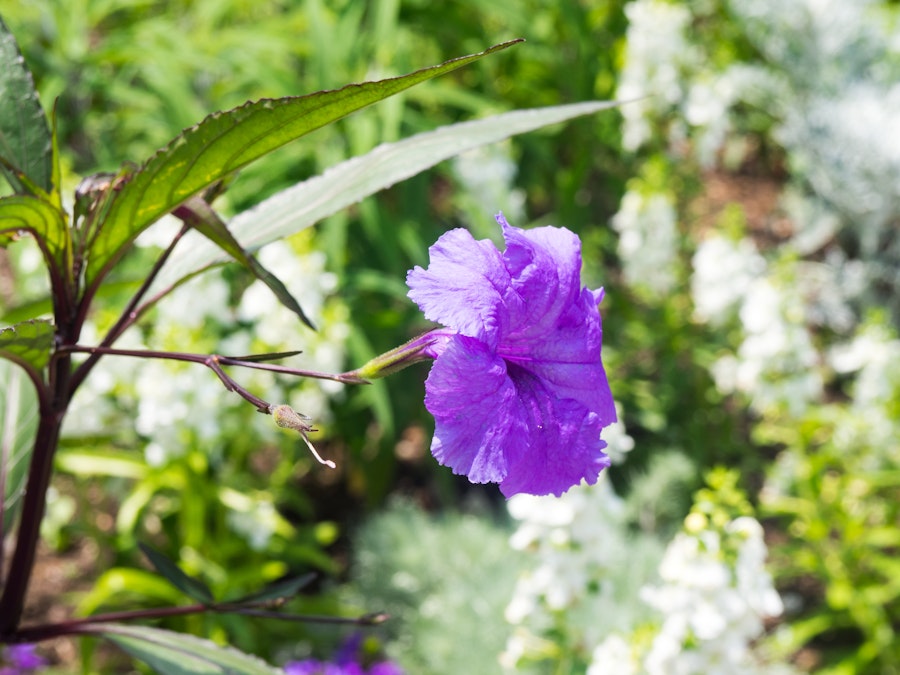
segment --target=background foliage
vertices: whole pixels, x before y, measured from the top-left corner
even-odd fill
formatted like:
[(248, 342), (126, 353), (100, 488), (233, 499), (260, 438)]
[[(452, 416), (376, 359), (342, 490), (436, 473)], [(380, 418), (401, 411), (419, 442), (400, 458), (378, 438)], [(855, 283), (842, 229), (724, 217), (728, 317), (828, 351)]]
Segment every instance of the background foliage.
[[(666, 572), (662, 551), (675, 535), (727, 537), (729, 520), (755, 514), (765, 526), (770, 570), (785, 603), (755, 658), (764, 666), (849, 673), (898, 673), (900, 449), (900, 343), (898, 337), (900, 154), (891, 122), (900, 116), (898, 10), (891, 2), (669, 2), (425, 1), (50, 0), (3, 7), (47, 106), (56, 99), (64, 163), (73, 176), (116, 167), (124, 160), (143, 157), (213, 110), (400, 73), (520, 35), (526, 45), (409, 91), (293, 144), (245, 170), (225, 196), (226, 210), (237, 211), (337, 161), (418, 131), (504, 109), (650, 94), (638, 103), (471, 154), (399, 185), (291, 239), (262, 249), (262, 262), (289, 285), (321, 330), (309, 333), (254, 280), (230, 268), (206, 274), (169, 297), (129, 339), (131, 346), (239, 354), (303, 348), (302, 364), (320, 370), (344, 370), (402, 342), (426, 327), (405, 295), (405, 271), (427, 261), (427, 247), (445, 230), (459, 225), (492, 237), (492, 214), (502, 208), (513, 225), (562, 224), (582, 235), (587, 286), (606, 286), (604, 356), (627, 435), (609, 477), (617, 498), (589, 509), (640, 561), (621, 579), (613, 562), (576, 556), (578, 540), (551, 549), (559, 566), (549, 565), (539, 536), (523, 549), (503, 549), (512, 527), (496, 494), (459, 481), (428, 458), (431, 422), (423, 408), (421, 368), (352, 392), (254, 374), (249, 385), (278, 393), (322, 428), (321, 450), (340, 464), (336, 475), (312, 465), (294, 436), (281, 435), (227, 395), (207, 373), (160, 363), (110, 362), (79, 395), (58, 464), (61, 473), (45, 528), (59, 555), (85, 548), (104, 552), (93, 590), (77, 594), (79, 612), (184, 600), (146, 571), (135, 541), (150, 540), (222, 595), (239, 595), (290, 571), (317, 570), (323, 576), (294, 609), (311, 612), (393, 611), (391, 654), (413, 672), (459, 672), (500, 654), (506, 634), (524, 635), (521, 654), (506, 645), (505, 667), (534, 672), (588, 672), (605, 635), (590, 631), (591, 612), (622, 612), (616, 632), (641, 669), (667, 616), (641, 604), (638, 589)], [(281, 662), (338, 645), (340, 630), (222, 617), (196, 617), (172, 624)], [(1, 260), (0, 295), (4, 322), (48, 304), (37, 251), (18, 244)], [(512, 587), (532, 567), (586, 579), (561, 607), (543, 598), (513, 620), (503, 608), (529, 586)], [(705, 504), (720, 504), (729, 517), (693, 531), (685, 517)], [(485, 626), (467, 664), (434, 656), (471, 639), (472, 625)], [(117, 272), (123, 293), (143, 269), (140, 250)], [(420, 509), (445, 513), (435, 522), (408, 506), (387, 510), (386, 497), (399, 492)], [(732, 467), (736, 480), (712, 479), (713, 496), (699, 492), (709, 468)], [(464, 568), (499, 571), (490, 592), (476, 592), (490, 577), (458, 576)], [(91, 318), (98, 334), (116, 318), (101, 311)], [(477, 617), (456, 592), (481, 598)], [(5, 405), (18, 395), (11, 381)]]

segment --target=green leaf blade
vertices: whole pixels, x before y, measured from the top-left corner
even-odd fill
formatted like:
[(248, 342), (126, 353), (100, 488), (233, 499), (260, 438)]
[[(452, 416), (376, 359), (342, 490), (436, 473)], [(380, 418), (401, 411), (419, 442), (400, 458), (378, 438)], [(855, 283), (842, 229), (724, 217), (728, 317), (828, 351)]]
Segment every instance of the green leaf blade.
[(67, 278), (71, 267), (71, 242), (69, 232), (64, 219), (64, 214), (50, 203), (32, 196), (11, 196), (0, 199), (0, 247), (5, 246), (18, 238), (19, 231), (28, 231), (36, 238), (48, 263), (54, 267), (59, 278)]
[(262, 265), (257, 259), (244, 250), (215, 211), (201, 197), (193, 197), (179, 210), (190, 211), (187, 221), (199, 232), (251, 272), (258, 279), (267, 285), (281, 303), (295, 314), (308, 326), (314, 329), (314, 325), (285, 285)]
[(47, 365), (53, 348), (55, 331), (52, 322), (45, 320), (29, 320), (11, 326), (0, 328), (0, 357), (5, 358), (18, 364), (35, 374), (39, 374)]
[(314, 581), (316, 574), (309, 573), (301, 576), (285, 579), (275, 583), (260, 591), (228, 602), (233, 605), (268, 602), (278, 600), (291, 598), (296, 595), (304, 588)]
[(99, 634), (115, 644), (131, 656), (164, 675), (284, 675), (284, 671), (273, 667), (258, 658), (229, 647), (224, 647), (207, 640), (161, 629), (142, 626), (129, 626), (113, 624), (97, 624), (90, 627), (90, 632)]
[(89, 286), (94, 284), (117, 259), (123, 249), (150, 224), (208, 186), (283, 145), (346, 115), (439, 75), (447, 73), (522, 40), (498, 44), (480, 53), (458, 58), (396, 78), (350, 85), (338, 90), (318, 92), (305, 96), (252, 102), (227, 112), (212, 115), (182, 134), (128, 178), (113, 197), (108, 211), (91, 243), (86, 277)]
[(49, 126), (30, 73), (14, 37), (4, 22), (0, 18), (0, 156), (16, 170), (11, 171), (0, 162), (0, 172), (8, 181), (17, 194), (28, 193), (28, 188), (15, 173), (20, 172), (48, 193), (52, 191), (52, 141)]
[[(381, 145), (365, 155), (349, 159), (312, 178), (279, 192), (255, 207), (236, 216), (229, 223), (229, 231), (248, 249), (252, 250), (297, 232), (361, 200), (465, 151), (582, 116), (592, 114), (621, 105), (621, 101), (590, 101), (579, 103), (503, 113), (485, 119), (449, 125), (396, 142)], [(208, 242), (190, 232), (182, 246), (175, 251), (151, 287), (149, 297), (160, 296), (200, 271), (223, 261), (219, 251)]]
[(159, 574), (166, 578), (170, 583), (190, 597), (203, 604), (209, 605), (215, 602), (212, 593), (208, 586), (203, 582), (186, 574), (170, 559), (158, 551), (143, 543), (139, 543), (138, 546)]

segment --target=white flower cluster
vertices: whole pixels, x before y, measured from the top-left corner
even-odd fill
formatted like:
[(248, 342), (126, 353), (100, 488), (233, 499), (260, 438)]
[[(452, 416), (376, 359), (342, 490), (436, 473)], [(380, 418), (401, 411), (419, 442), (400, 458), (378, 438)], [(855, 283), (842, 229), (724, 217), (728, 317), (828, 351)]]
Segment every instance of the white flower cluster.
[[(900, 271), (900, 239), (895, 224), (900, 215), (900, 141), (895, 126), (900, 112), (900, 42), (897, 38), (896, 21), (888, 18), (889, 9), (876, 0), (804, 0), (789, 3), (765, 0), (756, 3), (731, 2), (731, 8), (755, 45), (767, 58), (770, 83), (767, 105), (777, 121), (773, 136), (786, 149), (795, 183), (809, 187), (807, 195), (790, 195), (795, 232), (794, 243), (805, 255), (819, 247), (829, 252), (853, 239), (849, 247), (865, 265), (861, 270), (869, 287), (894, 289), (886, 295), (893, 311), (900, 314)], [(885, 294), (867, 299), (884, 305)], [(799, 200), (811, 202), (809, 207), (796, 208)], [(842, 241), (833, 239), (840, 232)]]
[(626, 149), (636, 150), (650, 138), (651, 129), (648, 117), (656, 115), (681, 102), (685, 95), (682, 70), (694, 61), (695, 50), (685, 38), (685, 32), (691, 20), (691, 13), (685, 8), (660, 0), (637, 0), (624, 6), (629, 23), (624, 68), (620, 75), (616, 98), (622, 100), (641, 99), (620, 108), (624, 117), (623, 144)]
[(835, 431), (835, 442), (853, 452), (861, 446), (877, 449), (881, 454), (870, 459), (873, 470), (884, 468), (885, 460), (896, 463), (896, 442), (900, 435), (900, 421), (896, 414), (896, 406), (900, 400), (900, 341), (881, 326), (864, 326), (851, 342), (832, 348), (828, 359), (837, 373), (857, 373), (852, 388), (851, 414)]
[(622, 419), (623, 413), (621, 405), (616, 401), (615, 406), (617, 419), (614, 423), (604, 428), (601, 433), (601, 438), (606, 444), (604, 451), (609, 457), (613, 465), (620, 464), (624, 461), (628, 453), (634, 449), (634, 439), (627, 433), (624, 423)]
[[(595, 643), (617, 623), (629, 619), (629, 609), (620, 608), (614, 617), (608, 609), (628, 603), (622, 596), (624, 589), (616, 587), (611, 578), (613, 571), (628, 565), (624, 555), (637, 549), (627, 544), (623, 524), (623, 505), (604, 472), (594, 486), (582, 485), (571, 489), (560, 498), (516, 495), (507, 502), (510, 515), (521, 523), (509, 542), (513, 549), (524, 552), (536, 561), (534, 566), (519, 578), (512, 598), (505, 612), (506, 620), (515, 627), (499, 660), (506, 670), (514, 671), (520, 663), (544, 657), (559, 647), (549, 635), (554, 629), (564, 625), (570, 648), (579, 645), (585, 650)], [(607, 450), (614, 462), (619, 462), (635, 445), (620, 421), (604, 430), (603, 437), (607, 442)]]
[(612, 224), (619, 234), (618, 252), (624, 267), (625, 278), (633, 287), (645, 289), (656, 295), (662, 296), (670, 291), (675, 281), (675, 265), (677, 250), (677, 216), (672, 197), (663, 193), (646, 194), (642, 191), (630, 190), (624, 196), (619, 210), (612, 220)]
[(751, 283), (739, 313), (745, 336), (735, 355), (724, 356), (713, 365), (713, 374), (718, 388), (724, 393), (740, 391), (749, 395), (754, 408), (762, 413), (773, 406), (785, 406), (791, 414), (800, 415), (811, 402), (819, 399), (824, 384), (819, 369), (820, 356), (812, 341), (805, 319), (805, 310), (802, 299), (778, 286), (770, 278), (761, 278)]
[[(162, 350), (235, 356), (303, 349), (303, 353), (288, 362), (294, 367), (333, 373), (341, 371), (344, 357), (343, 347), (349, 330), (345, 306), (330, 295), (336, 284), (334, 276), (324, 271), (324, 255), (312, 250), (298, 253), (284, 242), (270, 244), (259, 253), (260, 262), (284, 282), (306, 312), (316, 320), (319, 331), (307, 330), (293, 313), (282, 306), (263, 282), (255, 281), (245, 291), (235, 312), (228, 305), (229, 286), (219, 271), (209, 271), (184, 284), (159, 303), (148, 331), (129, 330), (115, 343), (117, 348)], [(230, 435), (245, 430), (249, 423), (259, 439), (272, 439), (281, 433), (267, 416), (244, 414), (251, 404), (225, 389), (214, 373), (200, 364), (107, 355), (100, 360), (76, 396), (64, 432), (71, 437), (104, 433), (127, 433), (131, 426), (144, 442), (145, 459), (151, 467), (161, 467), (190, 448), (202, 447), (213, 457), (223, 452)], [(248, 390), (273, 404), (287, 401), (293, 408), (313, 418), (317, 425), (328, 421), (329, 401), (343, 386), (332, 381), (276, 377), (273, 373), (247, 369), (229, 369), (229, 373)], [(256, 498), (252, 502), (230, 503), (233, 514), (228, 523), (258, 549), (273, 532), (273, 504)], [(98, 344), (97, 328), (88, 323), (81, 343)], [(164, 236), (158, 243), (166, 246), (168, 239)], [(143, 246), (157, 243), (145, 238)]]
[[(749, 239), (735, 242), (717, 235), (701, 243), (694, 256), (691, 286), (697, 320), (718, 324), (724, 324), (735, 306), (745, 335), (736, 353), (721, 357), (713, 366), (712, 370), (717, 386), (722, 393), (742, 392), (749, 396), (755, 409), (761, 412), (772, 406), (785, 406), (795, 414), (802, 412), (808, 403), (819, 399), (823, 386), (819, 353), (812, 341), (808, 324), (812, 308), (819, 307), (822, 319), (846, 309), (835, 298), (841, 298), (840, 293), (825, 293), (824, 288), (831, 290), (829, 270), (825, 267), (794, 265), (792, 278), (780, 279), (778, 269), (770, 270)], [(824, 298), (838, 303), (838, 307), (822, 309), (815, 301)]]
[(737, 63), (720, 70), (711, 69), (710, 61), (700, 48), (689, 40), (691, 22), (714, 10), (709, 2), (695, 2), (685, 6), (661, 0), (637, 0), (624, 7), (629, 23), (623, 69), (620, 74), (616, 97), (622, 100), (639, 99), (620, 108), (624, 117), (623, 146), (628, 150), (637, 150), (652, 138), (652, 122), (667, 118), (673, 109), (679, 113), (669, 121), (667, 141), (675, 148), (689, 133), (693, 138), (692, 153), (703, 167), (712, 167), (732, 128), (730, 112), (735, 103), (748, 98), (754, 100), (761, 90), (770, 90), (778, 85), (760, 68)]
[[(505, 612), (506, 620), (515, 627), (499, 660), (506, 669), (513, 670), (522, 659), (533, 658), (548, 647), (544, 643), (557, 618), (553, 615), (574, 612), (578, 605), (589, 602), (588, 586), (599, 581), (598, 594), (609, 594), (612, 590), (603, 584), (622, 544), (620, 528), (622, 505), (604, 474), (595, 486), (582, 485), (571, 489), (560, 498), (517, 495), (509, 500), (508, 509), (513, 518), (521, 522), (510, 542), (513, 549), (527, 552), (538, 561), (534, 568), (520, 576), (512, 598)], [(570, 634), (577, 641), (590, 643), (588, 626), (575, 626), (571, 616), (565, 616), (571, 627)]]
[(514, 187), (514, 181), (518, 167), (510, 155), (512, 145), (508, 142), (479, 147), (461, 154), (453, 160), (453, 169), (463, 189), (459, 198), (469, 216), (469, 224), (476, 236), (496, 235), (496, 228), (484, 219), (484, 214), (489, 213), (503, 212), (510, 223), (521, 223), (525, 217), (525, 195), (522, 190)]
[(720, 324), (726, 320), (734, 307), (745, 297), (751, 285), (766, 269), (766, 263), (751, 240), (745, 238), (738, 241), (734, 241), (723, 236), (714, 236), (708, 238), (698, 246), (692, 261), (693, 273), (691, 281), (691, 289), (694, 305), (694, 316), (698, 321)]
[[(698, 531), (679, 533), (668, 547), (658, 571), (664, 584), (642, 588), (641, 598), (661, 614), (661, 624), (645, 654), (629, 644), (628, 639), (618, 632), (610, 635), (595, 649), (588, 675), (623, 675), (642, 672), (652, 675), (745, 675), (773, 672), (771, 665), (761, 666), (751, 646), (764, 633), (763, 618), (781, 615), (782, 602), (764, 566), (766, 554), (762, 528), (754, 518), (740, 517), (730, 522), (722, 533), (711, 527), (703, 527)], [(699, 514), (692, 514), (687, 520), (704, 520)]]

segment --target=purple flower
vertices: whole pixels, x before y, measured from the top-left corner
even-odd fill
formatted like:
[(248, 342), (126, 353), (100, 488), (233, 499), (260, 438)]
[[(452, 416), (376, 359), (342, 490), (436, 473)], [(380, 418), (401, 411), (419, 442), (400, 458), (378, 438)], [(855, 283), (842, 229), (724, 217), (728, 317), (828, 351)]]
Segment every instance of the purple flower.
[(18, 645), (12, 645), (4, 648), (2, 653), (3, 659), (9, 665), (0, 669), (0, 675), (6, 675), (8, 672), (12, 675), (23, 675), (43, 667), (47, 664), (46, 660), (37, 654), (35, 650), (35, 646), (30, 644), (22, 644)]
[(583, 479), (592, 485), (609, 462), (599, 433), (616, 419), (612, 397), (601, 361), (601, 324), (598, 305), (604, 293), (580, 286), (581, 250), (579, 237), (564, 228), (540, 227), (526, 231), (509, 225), (501, 213), (496, 216), (507, 245), (503, 254), (488, 240), (477, 241), (463, 228), (446, 232), (430, 250), (429, 268), (415, 267), (406, 277), (410, 295), (428, 318), (445, 326), (421, 338), (430, 342), (423, 353), (436, 358), (426, 382), (425, 405), (437, 421), (431, 451), (438, 461), (477, 483), (496, 482), (506, 497), (519, 493), (559, 495)]
[(304, 659), (306, 660), (287, 663), (284, 668), (286, 675), (366, 675), (362, 666), (355, 662), (343, 663), (336, 663), (321, 661), (314, 659)]
[(382, 661), (373, 664), (367, 672), (367, 675), (404, 675), (404, 671), (399, 665), (391, 661)]
[(333, 662), (320, 661), (315, 659), (306, 659), (302, 661), (289, 662), (284, 666), (285, 675), (403, 675), (403, 670), (396, 664), (390, 661), (383, 661), (374, 663), (367, 669), (355, 661), (345, 661), (337, 660)]

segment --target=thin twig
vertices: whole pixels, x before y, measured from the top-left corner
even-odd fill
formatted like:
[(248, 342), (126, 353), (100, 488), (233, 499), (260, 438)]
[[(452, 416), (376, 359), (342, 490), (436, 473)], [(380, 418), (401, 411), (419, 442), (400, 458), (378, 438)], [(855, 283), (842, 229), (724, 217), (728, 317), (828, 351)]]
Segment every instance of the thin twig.
[(219, 355), (206, 355), (181, 352), (166, 352), (151, 350), (118, 349), (101, 345), (97, 347), (76, 345), (61, 348), (61, 350), (76, 353), (87, 353), (98, 356), (103, 355), (128, 356), (132, 357), (165, 359), (191, 362), (204, 364), (214, 369), (212, 363), (261, 370), (300, 377), (305, 377), (335, 381), (347, 384), (369, 384), (367, 380), (351, 373), (344, 373), (336, 374), (285, 367), (256, 361)]
[(339, 617), (316, 615), (287, 614), (264, 608), (271, 605), (273, 601), (262, 601), (245, 604), (222, 603), (218, 604), (197, 604), (184, 606), (113, 612), (77, 619), (22, 628), (8, 638), (8, 643), (32, 643), (68, 635), (86, 634), (102, 632), (95, 625), (118, 622), (164, 618), (212, 612), (221, 613), (235, 613), (253, 617), (295, 622), (331, 624), (349, 624), (363, 626), (378, 625), (389, 618), (385, 612), (371, 613), (358, 617)]

